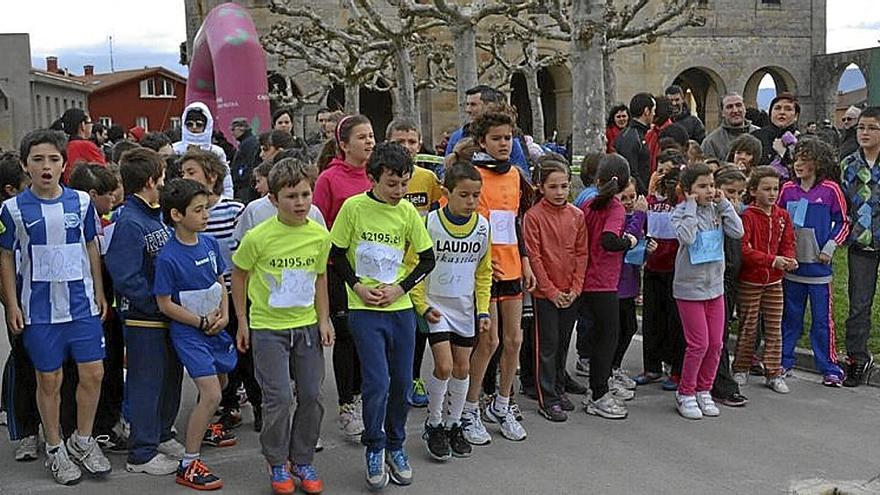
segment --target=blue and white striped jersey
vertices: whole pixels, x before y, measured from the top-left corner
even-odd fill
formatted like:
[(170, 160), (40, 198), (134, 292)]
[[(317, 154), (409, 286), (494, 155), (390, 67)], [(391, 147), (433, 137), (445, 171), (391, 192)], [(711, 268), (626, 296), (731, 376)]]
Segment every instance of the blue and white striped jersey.
[(51, 324), (69, 322), (100, 314), (95, 301), (94, 283), (86, 244), (96, 238), (96, 213), (88, 194), (64, 187), (60, 196), (49, 201), (37, 198), (29, 188), (4, 202), (0, 218), (5, 229), (0, 236), (0, 247), (12, 251), (20, 249), (18, 292), (25, 324)]

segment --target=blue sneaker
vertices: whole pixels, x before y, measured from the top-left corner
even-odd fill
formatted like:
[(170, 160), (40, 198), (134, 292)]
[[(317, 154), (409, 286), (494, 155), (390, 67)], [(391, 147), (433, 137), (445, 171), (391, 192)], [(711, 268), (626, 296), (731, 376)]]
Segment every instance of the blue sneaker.
[(323, 483), (318, 476), (317, 472), (313, 465), (309, 464), (295, 464), (292, 474), (295, 477), (303, 491), (308, 494), (318, 494), (322, 492), (324, 487)]
[(270, 466), (270, 476), (272, 489), (274, 494), (279, 495), (293, 494), (295, 491), (295, 485), (286, 465), (277, 465), (273, 466)]
[(677, 391), (679, 383), (678, 382), (678, 378), (674, 376), (669, 376), (662, 382), (661, 386), (664, 391)]
[(424, 380), (420, 378), (413, 380), (413, 385), (410, 400), (412, 406), (418, 408), (427, 407), (429, 400), (426, 390)]
[(385, 457), (385, 461), (389, 468), (391, 480), (396, 484), (406, 486), (412, 484), (412, 470), (409, 464), (406, 452), (402, 449), (388, 452)]
[(389, 476), (385, 469), (384, 458), (385, 460), (385, 449), (374, 452), (366, 451), (366, 479), (369, 491), (381, 491), (389, 483)]

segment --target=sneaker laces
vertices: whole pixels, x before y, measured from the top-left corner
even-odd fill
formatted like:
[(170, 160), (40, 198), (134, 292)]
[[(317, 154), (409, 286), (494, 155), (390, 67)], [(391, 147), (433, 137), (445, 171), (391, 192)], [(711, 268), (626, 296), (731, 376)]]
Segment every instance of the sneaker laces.
[(283, 482), (288, 481), (292, 478), (285, 465), (278, 465), (276, 466), (271, 466), (271, 472), (273, 481), (278, 482)]
[(402, 450), (393, 451), (390, 453), (392, 459), (397, 467), (402, 470), (409, 470), (410, 468), (408, 461), (408, 457), (406, 453)]
[(424, 380), (420, 379), (415, 379), (413, 386), (413, 391), (415, 395), (427, 395)]
[(61, 469), (61, 465), (66, 461), (69, 465), (71, 462), (68, 456), (63, 444), (55, 452), (50, 454), (52, 461), (50, 469), (53, 472), (59, 471)]
[(188, 480), (192, 481), (196, 476), (208, 476), (212, 474), (209, 468), (199, 459), (195, 459), (191, 463), (186, 470), (185, 476)]
[(298, 477), (303, 480), (312, 481), (317, 481), (318, 479), (317, 472), (313, 465), (309, 464), (303, 465), (296, 465), (295, 470)]
[(208, 430), (213, 436), (221, 438), (226, 435), (222, 425), (218, 423), (212, 423), (208, 425)]
[(382, 457), (381, 452), (372, 452), (367, 454), (367, 459), (368, 469), (370, 473), (379, 473), (383, 465), (383, 461)]

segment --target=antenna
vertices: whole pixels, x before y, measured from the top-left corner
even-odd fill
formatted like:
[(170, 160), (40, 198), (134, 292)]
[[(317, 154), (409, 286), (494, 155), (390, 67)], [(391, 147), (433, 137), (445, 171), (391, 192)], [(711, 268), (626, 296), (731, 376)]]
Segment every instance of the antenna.
[(114, 68), (113, 47), (113, 39), (111, 34), (108, 38), (109, 38), (109, 44), (110, 66), (110, 73), (115, 72)]

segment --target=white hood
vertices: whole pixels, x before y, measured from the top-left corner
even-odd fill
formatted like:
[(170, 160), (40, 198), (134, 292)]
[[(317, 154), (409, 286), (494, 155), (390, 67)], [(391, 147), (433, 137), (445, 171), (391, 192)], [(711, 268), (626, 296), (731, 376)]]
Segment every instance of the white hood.
[[(185, 108), (181, 118), (182, 125), (182, 136), (183, 150), (194, 145), (204, 150), (210, 151), (212, 148), (213, 122), (213, 118), (208, 108), (204, 103), (196, 101), (191, 103)], [(186, 116), (189, 111), (195, 108), (200, 109), (207, 119), (204, 132), (197, 134), (191, 132), (186, 126)]]

